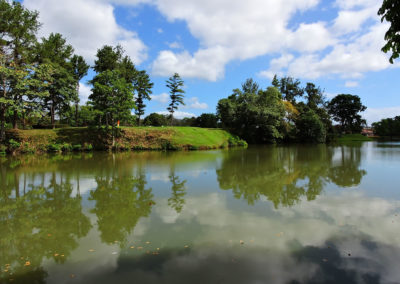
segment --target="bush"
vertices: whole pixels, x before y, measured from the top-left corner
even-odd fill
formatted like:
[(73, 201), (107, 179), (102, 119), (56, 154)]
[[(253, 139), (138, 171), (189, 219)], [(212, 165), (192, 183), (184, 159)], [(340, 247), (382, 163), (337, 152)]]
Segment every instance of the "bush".
[(81, 151), (82, 149), (82, 145), (81, 144), (77, 144), (72, 146), (73, 151)]
[(31, 154), (35, 152), (34, 148), (31, 148), (28, 142), (25, 142), (22, 150), (23, 153), (29, 153)]
[(47, 147), (47, 151), (50, 152), (60, 152), (62, 149), (62, 145), (60, 144), (54, 143), (50, 143), (52, 144), (48, 144)]
[(15, 139), (10, 139), (8, 142), (9, 148), (12, 152), (13, 151), (17, 149), (21, 146), (21, 142), (20, 144), (19, 142), (14, 140)]
[(71, 152), (73, 149), (72, 145), (68, 143), (64, 143), (62, 146), (62, 151), (65, 152)]
[(6, 146), (1, 144), (0, 147), (0, 154), (5, 154), (7, 149), (7, 147)]
[(93, 149), (93, 148), (92, 144), (88, 143), (85, 143), (84, 146), (84, 151), (92, 151)]

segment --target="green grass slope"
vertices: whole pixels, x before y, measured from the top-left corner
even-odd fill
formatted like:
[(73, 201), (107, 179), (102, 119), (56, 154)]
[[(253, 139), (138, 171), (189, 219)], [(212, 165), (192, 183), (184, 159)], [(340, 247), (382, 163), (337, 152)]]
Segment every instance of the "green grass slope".
[[(224, 148), (236, 146), (247, 146), (246, 142), (221, 129), (208, 129), (192, 127), (121, 127), (118, 132), (114, 149), (117, 150), (200, 150)], [(80, 127), (70, 127), (72, 128), (33, 130), (13, 130), (7, 131), (7, 143), (1, 148), (10, 152), (21, 152), (25, 153), (44, 152), (76, 151), (93, 150), (107, 150), (112, 149), (112, 141), (110, 133), (104, 129)]]

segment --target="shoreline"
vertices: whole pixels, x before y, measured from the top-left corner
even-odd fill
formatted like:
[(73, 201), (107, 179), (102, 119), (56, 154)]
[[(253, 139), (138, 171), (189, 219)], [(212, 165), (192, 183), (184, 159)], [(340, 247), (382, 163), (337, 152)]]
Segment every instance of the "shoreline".
[(69, 152), (110, 151), (136, 151), (140, 150), (153, 151), (202, 150), (221, 149), (233, 147), (247, 147), (247, 143), (239, 138), (222, 129), (212, 129), (192, 127), (122, 127), (118, 129), (114, 146), (112, 144), (112, 138), (109, 131), (105, 128), (79, 127), (68, 127), (70, 128), (48, 129), (18, 130), (8, 130), (6, 134), (6, 143), (0, 146), (0, 153), (17, 154), (41, 154), (46, 153)]

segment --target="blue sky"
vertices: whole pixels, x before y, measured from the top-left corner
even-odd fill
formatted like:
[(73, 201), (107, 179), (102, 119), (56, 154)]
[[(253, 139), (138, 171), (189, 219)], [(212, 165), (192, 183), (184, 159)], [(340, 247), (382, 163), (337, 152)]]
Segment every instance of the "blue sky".
[[(165, 80), (175, 72), (179, 73), (185, 82), (185, 107), (179, 107), (178, 117), (197, 115), (206, 112), (214, 112), (219, 99), (226, 97), (247, 78), (252, 77), (264, 88), (270, 85), (272, 74), (297, 77), (304, 83), (313, 82), (325, 90), (326, 97), (330, 98), (340, 93), (347, 93), (359, 95), (368, 109), (363, 115), (370, 123), (385, 117), (400, 115), (400, 63), (389, 65), (388, 56), (379, 51), (384, 43), (383, 36), (388, 27), (388, 23), (381, 23), (377, 13), (382, 1), (372, 0), (203, 0), (75, 0), (64, 1), (43, 0), (23, 0), (25, 7), (40, 11), (40, 20), (43, 24), (39, 36), (46, 36), (51, 32), (60, 32), (73, 45), (77, 54), (82, 55), (92, 65), (97, 49), (106, 44), (111, 45), (121, 44), (140, 70), (145, 69), (150, 75), (154, 83), (153, 98), (148, 104), (146, 113), (165, 111), (168, 103), (168, 90), (165, 86)], [(91, 71), (81, 82), (81, 96), (83, 103), (91, 92), (87, 81), (94, 75)]]

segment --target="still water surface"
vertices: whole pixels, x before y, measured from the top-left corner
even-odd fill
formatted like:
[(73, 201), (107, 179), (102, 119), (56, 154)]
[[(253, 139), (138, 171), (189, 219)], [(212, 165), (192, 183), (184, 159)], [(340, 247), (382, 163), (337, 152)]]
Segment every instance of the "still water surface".
[(251, 147), (247, 149), (193, 152), (98, 153), (77, 155), (4, 157), (0, 161), (0, 283), (202, 283), (400, 283), (400, 144), (371, 142), (362, 144), (333, 146), (320, 145)]

